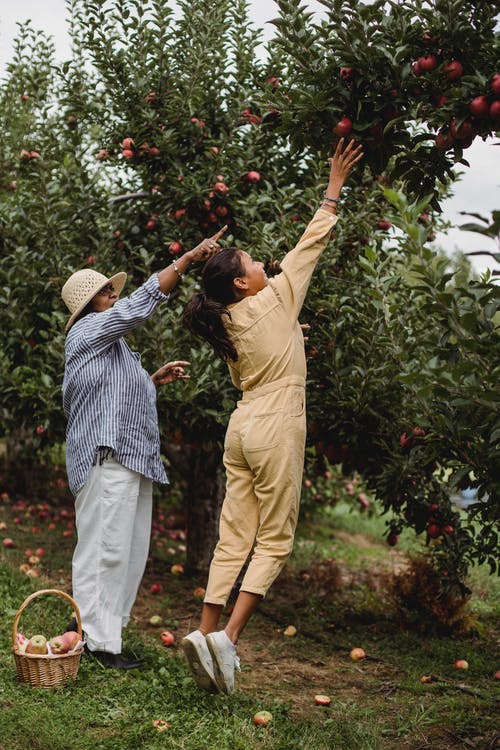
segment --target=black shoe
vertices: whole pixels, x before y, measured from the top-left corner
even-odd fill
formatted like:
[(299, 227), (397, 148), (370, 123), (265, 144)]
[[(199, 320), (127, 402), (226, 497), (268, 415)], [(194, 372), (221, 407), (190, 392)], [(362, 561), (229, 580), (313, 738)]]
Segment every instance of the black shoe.
[(120, 669), (137, 669), (143, 667), (143, 662), (139, 661), (128, 661), (123, 658), (121, 654), (116, 654), (103, 651), (92, 651), (88, 650), (88, 656), (92, 657), (101, 663), (104, 667)]

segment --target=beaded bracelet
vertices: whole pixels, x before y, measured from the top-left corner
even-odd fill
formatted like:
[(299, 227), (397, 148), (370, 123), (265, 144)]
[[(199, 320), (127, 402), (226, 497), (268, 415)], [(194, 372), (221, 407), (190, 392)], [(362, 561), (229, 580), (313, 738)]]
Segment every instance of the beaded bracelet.
[(179, 279), (182, 280), (184, 274), (180, 272), (177, 266), (175, 258), (172, 262), (172, 266)]
[(323, 197), (325, 201), (338, 204), (342, 203), (340, 198), (332, 198), (326, 195), (326, 191), (323, 192)]

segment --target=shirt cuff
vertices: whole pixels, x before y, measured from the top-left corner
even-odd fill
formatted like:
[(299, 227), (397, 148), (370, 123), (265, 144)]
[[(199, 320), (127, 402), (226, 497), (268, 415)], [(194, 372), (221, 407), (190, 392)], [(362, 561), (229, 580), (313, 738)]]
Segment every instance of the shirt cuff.
[(164, 301), (168, 299), (169, 295), (164, 294), (161, 290), (159, 284), (158, 273), (154, 273), (143, 285), (144, 289), (148, 292), (153, 299), (160, 301)]
[(332, 213), (320, 207), (321, 208), (318, 208), (316, 213), (320, 213), (324, 216), (325, 214), (333, 221), (332, 226), (336, 224), (339, 219), (338, 215)]

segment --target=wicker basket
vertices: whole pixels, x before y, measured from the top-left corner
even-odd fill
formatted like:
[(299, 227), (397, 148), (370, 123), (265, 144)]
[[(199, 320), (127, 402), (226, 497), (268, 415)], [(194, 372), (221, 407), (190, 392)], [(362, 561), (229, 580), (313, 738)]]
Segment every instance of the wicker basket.
[(34, 598), (44, 595), (57, 595), (67, 600), (74, 610), (77, 621), (77, 631), (82, 641), (82, 629), (80, 613), (76, 604), (72, 598), (64, 592), (56, 589), (46, 589), (34, 593), (25, 600), (19, 609), (14, 620), (12, 633), (14, 658), (16, 666), (17, 677), (20, 682), (29, 683), (32, 687), (55, 688), (59, 687), (69, 680), (76, 678), (83, 650), (83, 645), (76, 651), (51, 656), (44, 654), (29, 654), (19, 651), (17, 643), (18, 622), (23, 611)]

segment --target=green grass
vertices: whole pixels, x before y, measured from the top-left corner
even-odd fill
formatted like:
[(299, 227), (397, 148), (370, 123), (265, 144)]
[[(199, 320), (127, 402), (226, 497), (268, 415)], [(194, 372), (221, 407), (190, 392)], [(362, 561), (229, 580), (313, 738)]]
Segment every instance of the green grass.
[[(177, 641), (196, 620), (200, 605), (192, 596), (194, 582), (164, 572), (163, 551), (154, 552), (125, 642), (127, 651), (146, 659), (144, 670), (125, 673), (107, 670), (84, 658), (76, 682), (56, 690), (35, 689), (17, 682), (11, 647), (11, 626), (21, 603), (32, 592), (49, 586), (68, 590), (68, 575), (73, 539), (56, 540), (41, 523), (41, 531), (33, 532), (30, 520), (13, 528), (7, 509), (0, 516), (9, 522), (9, 534), (16, 537), (19, 549), (0, 551), (0, 750), (180, 750), (414, 750), (418, 748), (487, 750), (495, 734), (499, 694), (492, 674), (500, 665), (492, 662), (493, 645), (498, 637), (499, 581), (488, 576), (484, 568), (475, 569), (470, 577), (474, 593), (470, 605), (481, 625), (472, 635), (458, 639), (404, 630), (394, 614), (386, 587), (392, 564), (422, 544), (404, 532), (396, 549), (389, 549), (384, 541), (385, 518), (351, 513), (346, 503), (303, 518), (293, 559), (243, 636), (240, 648), (244, 668), (233, 696), (208, 695), (195, 688), (178, 647), (163, 648), (156, 629), (147, 625), (150, 614), (161, 612), (164, 625), (174, 630)], [(27, 633), (42, 632), (53, 634), (62, 631), (70, 613), (66, 602), (53, 596), (36, 599), (22, 616), (20, 629)], [(17, 569), (25, 547), (46, 547), (42, 568), (47, 576), (32, 580)], [(266, 709), (274, 715), (267, 730), (253, 726), (253, 713)], [(149, 594), (149, 584), (160, 572), (165, 594), (155, 598)], [(364, 647), (368, 659), (354, 664), (348, 650), (355, 645)], [(331, 695), (331, 707), (314, 706), (314, 693)], [(456, 658), (467, 658), (470, 670), (460, 673), (453, 667)], [(287, 624), (296, 624), (298, 636), (287, 639), (282, 633)], [(160, 733), (152, 724), (157, 718), (169, 722), (169, 728)], [(421, 684), (420, 677), (431, 674), (436, 678), (429, 684)]]

